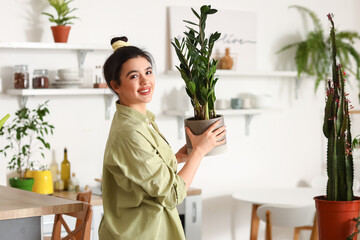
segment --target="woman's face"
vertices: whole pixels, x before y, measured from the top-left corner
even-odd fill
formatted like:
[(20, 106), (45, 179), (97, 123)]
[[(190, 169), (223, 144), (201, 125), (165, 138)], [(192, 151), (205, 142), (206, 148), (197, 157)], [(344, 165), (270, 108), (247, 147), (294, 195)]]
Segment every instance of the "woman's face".
[(149, 62), (143, 57), (138, 57), (130, 59), (123, 64), (120, 76), (120, 86), (117, 86), (113, 89), (119, 94), (120, 103), (126, 106), (131, 107), (145, 114), (146, 112), (146, 103), (150, 102), (152, 98), (154, 90), (155, 84), (155, 80), (152, 68)]

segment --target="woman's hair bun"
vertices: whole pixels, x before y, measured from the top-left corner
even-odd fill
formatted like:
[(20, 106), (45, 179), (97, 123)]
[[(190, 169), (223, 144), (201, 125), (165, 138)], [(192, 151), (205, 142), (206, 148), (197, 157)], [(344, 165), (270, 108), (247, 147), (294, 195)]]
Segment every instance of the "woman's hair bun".
[(115, 42), (120, 40), (126, 42), (128, 42), (128, 38), (126, 36), (122, 36), (120, 37), (116, 37), (112, 38), (111, 43), (111, 45)]

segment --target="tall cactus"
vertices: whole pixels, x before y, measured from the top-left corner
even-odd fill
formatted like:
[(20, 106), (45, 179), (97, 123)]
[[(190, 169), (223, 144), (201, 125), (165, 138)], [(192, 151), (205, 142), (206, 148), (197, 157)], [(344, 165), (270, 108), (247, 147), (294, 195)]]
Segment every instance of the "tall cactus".
[(327, 85), (327, 94), (323, 130), (325, 136), (328, 140), (327, 149), (327, 172), (328, 176), (327, 189), (327, 200), (336, 201), (349, 201), (353, 200), (353, 161), (351, 145), (352, 140), (350, 130), (349, 101), (346, 97), (345, 90), (345, 73), (344, 73), (341, 65), (337, 63), (335, 35), (334, 23), (331, 14), (328, 14), (328, 18), (331, 24), (330, 39), (332, 47), (331, 46), (332, 69), (332, 80), (328, 80)]

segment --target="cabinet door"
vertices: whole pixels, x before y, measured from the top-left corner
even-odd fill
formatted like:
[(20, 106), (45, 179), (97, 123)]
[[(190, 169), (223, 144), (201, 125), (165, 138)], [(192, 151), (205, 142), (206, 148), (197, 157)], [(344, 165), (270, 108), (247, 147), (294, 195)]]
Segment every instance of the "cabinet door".
[(185, 227), (185, 235), (187, 240), (197, 240), (201, 239), (201, 232), (202, 212), (201, 199), (201, 195), (195, 195), (191, 196), (188, 196), (185, 200), (185, 213), (184, 217)]

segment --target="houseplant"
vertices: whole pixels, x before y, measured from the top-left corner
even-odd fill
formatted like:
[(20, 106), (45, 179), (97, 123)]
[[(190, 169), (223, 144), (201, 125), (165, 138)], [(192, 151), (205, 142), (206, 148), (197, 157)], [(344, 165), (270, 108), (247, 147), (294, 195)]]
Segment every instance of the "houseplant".
[(74, 23), (70, 22), (74, 19), (78, 19), (78, 17), (74, 16), (69, 16), (69, 14), (78, 9), (76, 8), (70, 8), (69, 5), (73, 0), (48, 0), (49, 4), (54, 8), (55, 8), (57, 15), (57, 17), (51, 14), (46, 12), (42, 12), (42, 14), (46, 15), (49, 17), (49, 21), (53, 23), (56, 23), (56, 26), (52, 26), (51, 28), (53, 33), (54, 41), (57, 42), (66, 43), (68, 39), (69, 32), (71, 28), (70, 26), (67, 26)]
[(8, 113), (7, 115), (0, 120), (0, 129), (1, 129), (3, 125), (10, 116)]
[(352, 141), (349, 110), (350, 101), (347, 99), (345, 89), (345, 75), (342, 65), (337, 63), (338, 52), (337, 49), (337, 44), (333, 20), (329, 13), (328, 18), (331, 24), (330, 38), (331, 50), (332, 72), (332, 79), (327, 81), (327, 95), (325, 109), (323, 131), (325, 136), (328, 140), (327, 147), (327, 169), (328, 179), (326, 196), (318, 196), (314, 198), (317, 211), (319, 234), (320, 240), (327, 240), (352, 239), (357, 234), (353, 234), (355, 225), (355, 221), (351, 220), (359, 217), (360, 201), (358, 197), (354, 197), (353, 192), (353, 175), (354, 169), (352, 151)]
[(0, 136), (4, 136), (6, 140), (6, 143), (4, 147), (0, 149), (0, 153), (3, 153), (4, 157), (10, 154), (12, 154), (8, 167), (11, 170), (16, 170), (19, 176), (14, 178), (9, 178), (10, 185), (14, 187), (21, 188), (22, 184), (25, 184), (25, 189), (31, 191), (34, 180), (25, 178), (25, 170), (29, 169), (32, 170), (37, 162), (31, 158), (32, 154), (38, 150), (43, 158), (44, 156), (43, 150), (50, 149), (50, 145), (44, 138), (46, 135), (53, 134), (54, 126), (48, 123), (45, 118), (48, 116), (47, 100), (45, 103), (41, 104), (36, 108), (31, 110), (26, 107), (20, 109), (15, 113), (15, 117), (11, 123), (4, 125), (2, 129), (0, 129)]
[[(288, 8), (295, 8), (301, 12), (308, 14), (314, 25), (314, 30), (309, 32), (305, 40), (287, 45), (278, 51), (278, 53), (282, 52), (291, 48), (296, 47), (295, 58), (296, 65), (299, 79), (303, 73), (316, 77), (315, 90), (316, 91), (321, 81), (328, 79), (331, 75), (331, 71), (329, 67), (330, 63), (328, 54), (331, 48), (330, 38), (323, 35), (323, 28), (319, 19), (315, 13), (307, 8), (295, 5)], [(353, 74), (357, 80), (360, 80), (360, 74), (359, 70), (360, 66), (360, 54), (353, 46), (354, 41), (360, 39), (360, 35), (356, 32), (348, 31), (338, 31), (335, 37), (337, 56), (347, 72)], [(352, 72), (351, 57), (356, 65), (356, 72)]]
[[(189, 127), (193, 133), (197, 135), (202, 133), (214, 122), (221, 119), (221, 127), (224, 123), (223, 116), (217, 115), (215, 111), (215, 86), (218, 80), (215, 76), (218, 61), (212, 58), (212, 53), (215, 42), (219, 39), (221, 34), (217, 32), (213, 33), (207, 39), (205, 32), (207, 16), (217, 13), (216, 9), (211, 8), (211, 5), (203, 5), (200, 9), (200, 14), (191, 8), (199, 23), (183, 20), (191, 26), (186, 26), (188, 31), (184, 32), (185, 37), (181, 39), (174, 38), (171, 43), (175, 50), (177, 56), (180, 62), (179, 66), (176, 67), (185, 83), (185, 89), (191, 100), (191, 103), (194, 109), (194, 117), (185, 120), (185, 126)], [(221, 152), (225, 149), (225, 145), (220, 145), (207, 155), (212, 155)], [(186, 136), (189, 153), (192, 148), (189, 138)], [(192, 26), (197, 28), (196, 30)]]

